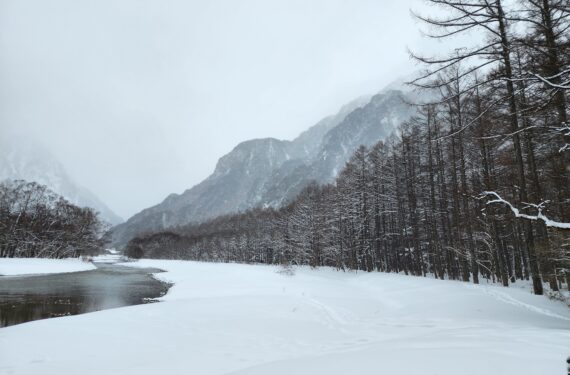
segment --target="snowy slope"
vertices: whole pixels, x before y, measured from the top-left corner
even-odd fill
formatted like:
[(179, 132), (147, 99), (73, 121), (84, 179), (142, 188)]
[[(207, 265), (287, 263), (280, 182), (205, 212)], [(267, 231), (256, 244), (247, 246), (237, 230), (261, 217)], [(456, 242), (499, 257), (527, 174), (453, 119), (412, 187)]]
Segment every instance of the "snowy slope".
[(134, 306), (70, 317), (39, 321), (0, 329), (1, 362), (0, 374), (137, 374), (270, 374), (274, 375), (295, 374), (389, 374), (456, 375), (507, 374), (563, 374), (570, 347), (570, 308), (541, 296), (533, 296), (528, 290), (445, 281), (391, 274), (338, 272), (330, 269), (301, 269), (293, 276), (279, 275), (274, 267), (231, 264), (213, 264), (175, 261), (143, 260), (138, 266), (158, 267), (168, 271), (157, 276), (176, 282), (161, 303)]
[(17, 139), (15, 143), (7, 140), (0, 142), (0, 181), (8, 179), (19, 179), (36, 182), (46, 186), (58, 194), (63, 196), (71, 202), (82, 207), (91, 207), (100, 213), (102, 219), (112, 224), (120, 224), (123, 220), (110, 209), (91, 192), (75, 183), (67, 173), (61, 163), (47, 150), (40, 145), (29, 140)]

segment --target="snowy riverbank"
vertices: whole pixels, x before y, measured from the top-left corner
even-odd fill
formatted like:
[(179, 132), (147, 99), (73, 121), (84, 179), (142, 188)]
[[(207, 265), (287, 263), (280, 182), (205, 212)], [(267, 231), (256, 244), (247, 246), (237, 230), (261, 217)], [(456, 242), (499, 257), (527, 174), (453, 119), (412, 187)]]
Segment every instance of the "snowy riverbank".
[(129, 265), (160, 268), (169, 272), (157, 274), (158, 278), (176, 283), (160, 303), (134, 306), (69, 317), (46, 320), (0, 329), (0, 374), (157, 374), (344, 374), (357, 373), (466, 375), (473, 374), (548, 374), (565, 373), (565, 358), (570, 354), (570, 308), (519, 288), (505, 288), (378, 273), (347, 273), (326, 269), (299, 269), (293, 277), (276, 273), (276, 267), (152, 260), (143, 260)]
[(56, 259), (34, 258), (0, 258), (0, 276), (16, 276), (40, 274), (59, 273), (65, 273), (91, 270), (97, 268), (91, 263), (82, 261), (78, 258)]

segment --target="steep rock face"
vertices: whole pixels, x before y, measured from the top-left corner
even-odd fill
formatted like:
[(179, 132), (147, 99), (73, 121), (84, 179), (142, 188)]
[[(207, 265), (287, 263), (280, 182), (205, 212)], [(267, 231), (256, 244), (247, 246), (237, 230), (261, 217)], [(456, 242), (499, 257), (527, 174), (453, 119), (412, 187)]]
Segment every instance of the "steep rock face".
[(315, 173), (315, 179), (320, 182), (331, 182), (360, 145), (370, 146), (387, 137), (398, 125), (407, 120), (413, 115), (413, 108), (404, 102), (400, 91), (390, 90), (373, 96), (368, 104), (349, 113), (341, 123), (326, 134), (313, 163), (313, 169)]
[(241, 143), (219, 160), (213, 174), (199, 184), (179, 195), (171, 194), (161, 203), (136, 214), (126, 222), (112, 229), (114, 245), (121, 246), (137, 234), (209, 219), (221, 215), (241, 211), (258, 206), (278, 207), (293, 198), (312, 180), (322, 183), (331, 182), (360, 144), (369, 146), (389, 135), (393, 129), (412, 115), (413, 110), (403, 102), (399, 91), (388, 90), (369, 98), (361, 98), (346, 105), (335, 115), (325, 118), (292, 141), (284, 141), (271, 138), (251, 140)]
[(191, 194), (197, 197), (189, 206), (185, 204), (176, 206), (177, 211), (183, 212), (183, 221), (189, 222), (194, 220), (198, 221), (230, 212), (234, 212), (251, 208), (260, 201), (260, 189), (271, 175), (272, 171), (280, 166), (286, 161), (291, 159), (291, 142), (269, 138), (246, 141), (240, 144), (231, 152), (220, 159), (216, 167), (214, 174), (197, 186), (200, 194)]
[(361, 145), (370, 146), (387, 137), (399, 124), (413, 116), (414, 109), (402, 100), (402, 92), (394, 90), (387, 90), (372, 97), (367, 104), (350, 112), (338, 123), (323, 135), (321, 142), (312, 157), (302, 163), (295, 165), (288, 164), (275, 171), (265, 188), (262, 203), (265, 206), (277, 207), (294, 198), (309, 182), (328, 183), (332, 182), (357, 148)]
[(17, 143), (4, 141), (0, 146), (0, 181), (7, 179), (33, 181), (45, 185), (53, 191), (79, 206), (92, 208), (99, 212), (101, 218), (111, 224), (115, 225), (124, 221), (110, 209), (97, 197), (87, 189), (78, 185), (70, 178), (62, 164), (50, 153), (40, 145), (29, 141), (19, 139)]
[(348, 114), (357, 109), (366, 105), (370, 100), (370, 96), (363, 96), (345, 105), (334, 115), (326, 117), (310, 128), (302, 133), (291, 142), (292, 154), (305, 162), (309, 162), (315, 157), (319, 150), (323, 139), (328, 132), (342, 122)]

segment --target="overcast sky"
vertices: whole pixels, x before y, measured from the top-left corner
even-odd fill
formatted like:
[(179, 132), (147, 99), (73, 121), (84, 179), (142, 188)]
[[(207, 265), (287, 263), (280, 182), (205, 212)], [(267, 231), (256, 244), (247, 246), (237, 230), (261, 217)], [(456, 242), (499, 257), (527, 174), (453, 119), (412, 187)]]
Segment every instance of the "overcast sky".
[(271, 137), (291, 139), (326, 115), (334, 113), (341, 105), (361, 95), (375, 93), (401, 75), (409, 75), (415, 68), (405, 48), (419, 49), (425, 42), (409, 12), (415, 0), (298, 0), (156, 1), (0, 0), (0, 128), (5, 135), (14, 132), (35, 137), (56, 155), (76, 181), (92, 191), (117, 213), (126, 218), (146, 207), (157, 203), (173, 192), (179, 193), (199, 182), (212, 172), (218, 159), (240, 142), (252, 138)]

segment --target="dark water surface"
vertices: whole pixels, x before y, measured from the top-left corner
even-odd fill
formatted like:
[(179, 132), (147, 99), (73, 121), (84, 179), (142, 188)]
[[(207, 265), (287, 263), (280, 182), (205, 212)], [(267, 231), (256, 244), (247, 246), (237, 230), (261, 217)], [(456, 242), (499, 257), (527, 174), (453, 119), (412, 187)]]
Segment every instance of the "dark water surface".
[(151, 277), (151, 273), (161, 272), (161, 270), (148, 268), (133, 268), (112, 264), (96, 263), (97, 270), (70, 273), (19, 277), (0, 277), (0, 328), (30, 321), (55, 317), (78, 314), (125, 306), (154, 302), (168, 291), (170, 285), (159, 281)]

